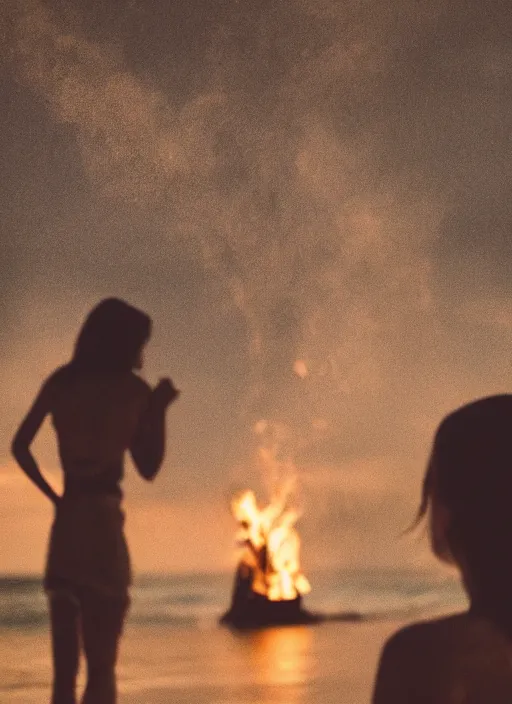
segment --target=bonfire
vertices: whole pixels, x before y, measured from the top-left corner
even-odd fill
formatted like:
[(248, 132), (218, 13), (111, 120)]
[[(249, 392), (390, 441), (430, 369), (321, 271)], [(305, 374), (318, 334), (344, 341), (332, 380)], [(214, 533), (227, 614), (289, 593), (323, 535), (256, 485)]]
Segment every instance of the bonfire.
[(248, 490), (234, 497), (231, 503), (231, 510), (238, 524), (237, 543), (240, 550), (240, 557), (235, 576), (231, 607), (222, 618), (222, 622), (240, 628), (248, 628), (282, 624), (313, 622), (317, 618), (302, 608), (302, 597), (310, 591), (310, 584), (300, 567), (300, 540), (296, 525), (299, 515), (296, 509), (288, 505), (294, 483), (290, 481), (282, 484), (274, 493), (268, 505), (260, 509), (253, 491)]

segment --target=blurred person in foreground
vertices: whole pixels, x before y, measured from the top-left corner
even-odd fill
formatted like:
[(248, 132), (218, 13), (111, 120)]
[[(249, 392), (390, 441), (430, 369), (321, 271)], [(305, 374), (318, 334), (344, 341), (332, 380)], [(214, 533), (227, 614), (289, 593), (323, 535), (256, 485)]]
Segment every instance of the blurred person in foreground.
[(372, 704), (511, 704), (512, 697), (512, 395), (502, 395), (477, 400), (454, 411), (443, 420), (436, 433), (430, 461), (424, 480), (418, 521), (428, 514), (432, 550), (438, 558), (457, 567), (469, 599), (469, 611), (443, 618), (409, 625), (391, 637), (382, 651)]
[[(102, 301), (90, 312), (79, 334), (71, 361), (57, 370), (46, 380), (11, 443), (13, 455), (24, 472), (55, 506), (55, 517), (51, 531), (44, 583), (49, 598), (54, 672), (52, 704), (76, 704), (76, 679), (82, 647), (87, 661), (87, 683), (82, 704), (114, 704), (116, 697), (115, 669), (119, 642), (128, 607), (131, 578), (130, 560), (124, 533), (121, 483), (124, 471), (124, 454), (128, 450), (140, 475), (151, 481), (160, 469), (165, 454), (165, 418), (167, 407), (179, 396), (170, 379), (162, 379), (153, 390), (135, 371), (142, 368), (143, 350), (151, 335), (151, 320), (146, 314), (120, 300), (112, 298)], [(44, 419), (49, 415), (55, 428), (64, 480), (63, 496), (59, 496), (44, 478), (30, 450), (30, 446)]]

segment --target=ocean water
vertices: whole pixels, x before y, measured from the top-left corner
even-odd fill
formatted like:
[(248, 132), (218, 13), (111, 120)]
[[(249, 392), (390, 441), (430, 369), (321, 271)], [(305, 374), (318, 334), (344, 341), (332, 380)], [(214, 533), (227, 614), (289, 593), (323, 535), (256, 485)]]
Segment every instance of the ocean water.
[[(327, 614), (357, 612), (368, 618), (355, 622), (331, 621), (319, 625), (272, 628), (246, 633), (237, 633), (218, 625), (218, 619), (229, 605), (233, 575), (139, 576), (132, 590), (132, 605), (122, 642), (118, 668), (119, 704), (239, 704), (369, 704), (380, 649), (387, 637), (402, 624), (424, 617), (458, 610), (466, 605), (459, 585), (452, 579), (413, 572), (384, 570), (346, 570), (309, 575), (313, 592), (304, 599), (304, 606), (312, 611)], [(50, 701), (52, 670), (46, 602), (40, 579), (4, 577), (0, 579), (0, 704), (44, 704)], [(85, 669), (82, 662), (77, 690), (84, 687)]]
[[(330, 614), (356, 612), (367, 618), (414, 618), (434, 613), (460, 609), (466, 604), (460, 585), (450, 577), (410, 571), (366, 569), (325, 572), (309, 575), (313, 590), (304, 600), (305, 607), (315, 612)], [(128, 624), (141, 626), (164, 625), (170, 628), (205, 628), (216, 624), (219, 618), (229, 605), (233, 576), (226, 574), (192, 575), (138, 576), (132, 588), (132, 602)], [(46, 600), (39, 577), (0, 576), (0, 629), (32, 630), (46, 628), (48, 622)]]

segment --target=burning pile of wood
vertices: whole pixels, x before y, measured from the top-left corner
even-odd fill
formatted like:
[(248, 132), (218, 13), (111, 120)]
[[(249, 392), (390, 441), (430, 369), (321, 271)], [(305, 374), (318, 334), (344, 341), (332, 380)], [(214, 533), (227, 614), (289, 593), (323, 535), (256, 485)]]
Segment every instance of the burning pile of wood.
[(239, 525), (238, 538), (241, 554), (235, 577), (231, 606), (220, 622), (239, 628), (251, 628), (263, 626), (313, 622), (317, 620), (315, 616), (304, 610), (302, 606), (302, 597), (310, 591), (310, 584), (300, 568), (300, 540), (295, 525), (298, 518), (298, 512), (287, 505), (291, 487), (285, 484), (272, 498), (269, 504), (262, 509), (258, 506), (254, 492), (248, 490), (235, 497), (231, 504), (232, 512)]

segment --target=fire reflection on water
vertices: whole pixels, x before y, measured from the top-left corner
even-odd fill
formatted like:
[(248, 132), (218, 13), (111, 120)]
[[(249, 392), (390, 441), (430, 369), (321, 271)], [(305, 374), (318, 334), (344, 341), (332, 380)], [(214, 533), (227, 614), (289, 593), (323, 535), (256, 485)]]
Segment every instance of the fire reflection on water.
[(260, 684), (271, 686), (272, 696), (267, 698), (262, 704), (299, 704), (304, 701), (305, 690), (304, 686), (312, 677), (315, 664), (311, 646), (313, 635), (311, 628), (303, 626), (267, 629), (252, 633), (247, 642), (248, 658), (256, 681)]

